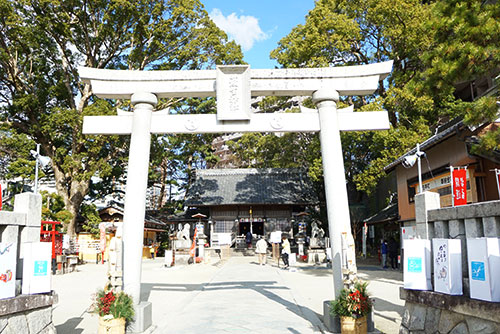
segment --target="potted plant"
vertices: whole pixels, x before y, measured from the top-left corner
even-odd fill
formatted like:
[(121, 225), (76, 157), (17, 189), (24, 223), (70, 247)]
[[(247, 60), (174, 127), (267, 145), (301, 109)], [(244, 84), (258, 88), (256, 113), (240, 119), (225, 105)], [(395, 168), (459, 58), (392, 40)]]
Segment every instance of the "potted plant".
[(125, 333), (125, 329), (126, 323), (132, 321), (134, 316), (134, 307), (132, 298), (124, 292), (117, 292), (109, 288), (100, 290), (96, 293), (93, 306), (93, 311), (99, 315), (99, 325), (98, 334), (120, 334)]
[(339, 297), (335, 300), (331, 301), (330, 309), (330, 313), (340, 317), (342, 334), (363, 334), (367, 333), (367, 315), (372, 311), (373, 302), (370, 298), (367, 289), (368, 282), (356, 281), (351, 289), (344, 288), (340, 291)]

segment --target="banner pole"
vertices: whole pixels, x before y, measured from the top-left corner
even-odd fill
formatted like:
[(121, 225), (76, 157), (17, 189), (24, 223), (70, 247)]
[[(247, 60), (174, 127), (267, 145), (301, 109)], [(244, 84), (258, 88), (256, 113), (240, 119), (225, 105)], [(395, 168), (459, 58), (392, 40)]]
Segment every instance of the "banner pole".
[(453, 185), (454, 181), (453, 176), (453, 170), (454, 170), (453, 166), (450, 165), (450, 179), (451, 191), (452, 207), (454, 207), (454, 189)]

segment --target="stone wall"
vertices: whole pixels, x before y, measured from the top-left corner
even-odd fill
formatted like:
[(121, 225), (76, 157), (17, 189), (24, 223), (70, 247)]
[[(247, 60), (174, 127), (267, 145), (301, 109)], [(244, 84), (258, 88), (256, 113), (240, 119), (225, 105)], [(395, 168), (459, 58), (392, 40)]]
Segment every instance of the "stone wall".
[[(57, 303), (57, 296), (53, 293), (44, 293), (46, 294), (22, 295), (16, 295), (15, 297), (4, 299), (0, 299), (0, 334), (47, 334), (56, 333), (56, 329), (52, 323), (52, 305)], [(41, 210), (41, 198), (40, 194), (26, 193), (15, 195), (14, 212), (0, 211), (0, 242), (5, 243), (17, 243), (17, 263), (16, 276), (18, 285), (20, 289), (22, 283), (24, 252), (26, 242), (40, 242)]]
[(400, 293), (401, 299), (405, 300), (405, 310), (400, 329), (400, 334), (451, 334), (500, 333), (500, 303), (488, 302), (469, 298), (470, 294), (469, 287), (467, 248), (467, 238), (490, 237), (500, 237), (500, 201), (485, 202), (449, 208), (437, 209), (439, 197), (436, 193), (425, 192), (416, 196), (416, 216), (417, 236), (423, 238), (428, 235), (429, 239), (436, 238), (460, 239), (462, 248), (462, 265), (463, 295), (457, 296), (428, 291), (409, 290), (401, 288)]
[(404, 334), (414, 333), (439, 334), (493, 334), (500, 333), (500, 303), (494, 303), (471, 299), (463, 296), (455, 296), (447, 295), (430, 291), (422, 291), (406, 290), (401, 288), (400, 293), (400, 297), (406, 301), (405, 305), (405, 309), (399, 333)]
[(14, 298), (0, 300), (0, 334), (53, 334), (57, 333), (56, 329), (52, 322), (52, 305), (57, 302), (57, 295), (53, 294), (40, 294), (38, 295), (21, 295)]

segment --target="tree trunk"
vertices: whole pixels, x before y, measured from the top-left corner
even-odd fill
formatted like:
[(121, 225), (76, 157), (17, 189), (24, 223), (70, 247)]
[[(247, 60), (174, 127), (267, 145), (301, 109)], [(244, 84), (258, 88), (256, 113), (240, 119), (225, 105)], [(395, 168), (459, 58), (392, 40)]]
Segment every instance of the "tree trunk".
[(53, 164), (54, 176), (55, 176), (57, 193), (63, 198), (66, 208), (72, 215), (72, 217), (67, 227), (67, 235), (71, 238), (76, 236), (76, 227), (77, 217), (81, 203), (83, 202), (84, 197), (89, 190), (90, 180), (84, 180), (78, 181), (72, 178), (72, 176), (65, 176), (57, 164)]

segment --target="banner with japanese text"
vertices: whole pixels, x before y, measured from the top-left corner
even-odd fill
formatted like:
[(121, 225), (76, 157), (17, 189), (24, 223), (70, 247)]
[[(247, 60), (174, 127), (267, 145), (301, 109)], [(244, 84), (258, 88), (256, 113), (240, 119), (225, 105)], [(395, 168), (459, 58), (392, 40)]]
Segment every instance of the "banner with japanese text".
[(453, 206), (466, 205), (467, 203), (467, 192), (466, 169), (453, 169), (452, 173), (453, 199)]

